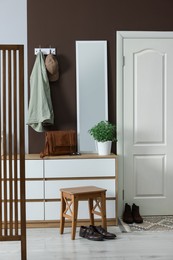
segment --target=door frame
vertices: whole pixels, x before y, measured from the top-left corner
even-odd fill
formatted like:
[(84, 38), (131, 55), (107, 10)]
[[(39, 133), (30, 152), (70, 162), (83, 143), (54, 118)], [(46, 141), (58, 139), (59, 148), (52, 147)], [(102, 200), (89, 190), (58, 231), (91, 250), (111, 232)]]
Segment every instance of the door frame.
[(123, 196), (124, 192), (124, 177), (125, 179), (124, 172), (124, 129), (123, 127), (124, 123), (123, 119), (124, 117), (123, 96), (124, 90), (123, 77), (123, 71), (124, 61), (123, 52), (124, 40), (127, 39), (143, 39), (141, 38), (150, 39), (173, 39), (173, 31), (164, 31), (160, 32), (152, 31), (117, 31), (116, 34), (116, 107), (117, 129), (117, 137), (118, 141), (117, 143), (118, 165), (118, 199), (119, 197), (118, 204), (118, 216), (122, 216), (122, 214), (124, 206), (124, 200)]

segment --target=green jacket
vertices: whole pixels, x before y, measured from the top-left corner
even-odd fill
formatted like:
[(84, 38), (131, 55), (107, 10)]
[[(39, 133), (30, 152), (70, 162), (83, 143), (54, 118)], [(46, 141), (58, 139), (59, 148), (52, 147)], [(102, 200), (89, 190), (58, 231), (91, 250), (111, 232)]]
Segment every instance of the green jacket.
[(46, 69), (44, 60), (44, 56), (42, 52), (40, 51), (37, 55), (36, 59), (30, 78), (30, 98), (28, 114), (28, 120), (27, 124), (32, 127), (35, 131), (40, 132), (42, 132), (46, 130), (44, 130), (44, 126), (50, 125), (54, 124), (54, 116), (51, 98), (50, 87)]

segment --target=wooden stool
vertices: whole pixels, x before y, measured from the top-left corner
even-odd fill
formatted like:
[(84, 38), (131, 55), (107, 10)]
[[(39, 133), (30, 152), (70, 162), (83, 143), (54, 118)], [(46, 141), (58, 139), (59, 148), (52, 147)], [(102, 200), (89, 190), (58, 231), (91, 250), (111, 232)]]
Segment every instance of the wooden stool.
[[(106, 216), (106, 189), (99, 188), (95, 186), (86, 186), (82, 187), (64, 188), (60, 189), (61, 193), (61, 207), (60, 228), (60, 234), (63, 234), (64, 230), (65, 218), (71, 219), (72, 223), (72, 228), (71, 239), (75, 240), (78, 209), (78, 201), (83, 200), (88, 200), (89, 206), (89, 212), (91, 225), (94, 225), (94, 214), (101, 216), (102, 220), (102, 227), (106, 229), (107, 229)], [(70, 215), (66, 213), (69, 211)], [(98, 210), (100, 211), (96, 211), (96, 209)], [(94, 204), (95, 201), (95, 206)], [(71, 208), (72, 205), (72, 210)]]

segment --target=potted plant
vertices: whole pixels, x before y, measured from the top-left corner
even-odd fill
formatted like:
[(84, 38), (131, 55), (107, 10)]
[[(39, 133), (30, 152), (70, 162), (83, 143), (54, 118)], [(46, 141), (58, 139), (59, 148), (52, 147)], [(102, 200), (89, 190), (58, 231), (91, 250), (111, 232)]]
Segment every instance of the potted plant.
[(108, 121), (100, 121), (99, 123), (94, 126), (90, 129), (88, 131), (90, 134), (94, 139), (96, 141), (96, 145), (98, 152), (99, 155), (106, 155), (110, 154), (112, 142), (116, 141), (116, 126)]

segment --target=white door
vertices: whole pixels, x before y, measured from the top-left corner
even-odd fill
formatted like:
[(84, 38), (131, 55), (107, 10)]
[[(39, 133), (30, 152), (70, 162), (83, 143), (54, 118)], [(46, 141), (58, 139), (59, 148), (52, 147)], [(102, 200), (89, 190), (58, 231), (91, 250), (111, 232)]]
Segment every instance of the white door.
[(123, 148), (124, 190), (124, 201), (131, 205), (134, 203), (140, 206), (140, 211), (142, 215), (154, 215), (173, 214), (173, 39), (146, 39), (148, 38), (132, 39), (124, 39), (123, 50), (124, 61), (123, 76), (123, 137), (124, 141)]

